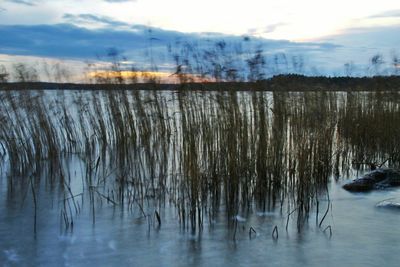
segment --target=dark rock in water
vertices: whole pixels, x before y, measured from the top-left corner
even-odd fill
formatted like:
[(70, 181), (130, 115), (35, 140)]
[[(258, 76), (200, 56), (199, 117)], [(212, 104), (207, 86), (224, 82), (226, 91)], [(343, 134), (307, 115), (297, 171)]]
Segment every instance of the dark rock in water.
[(376, 189), (382, 189), (391, 187), (400, 186), (400, 171), (388, 168), (379, 168), (364, 175), (363, 177), (356, 179), (349, 183), (343, 186), (344, 189), (353, 192), (364, 192)]

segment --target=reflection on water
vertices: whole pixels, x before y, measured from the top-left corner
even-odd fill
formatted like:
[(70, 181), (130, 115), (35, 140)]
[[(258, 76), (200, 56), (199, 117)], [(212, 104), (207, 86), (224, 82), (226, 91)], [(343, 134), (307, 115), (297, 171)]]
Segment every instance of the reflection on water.
[[(193, 235), (186, 231), (177, 230), (175, 213), (172, 208), (166, 207), (162, 227), (158, 230), (152, 227), (150, 233), (145, 221), (135, 219), (133, 215), (124, 213), (111, 207), (103, 206), (93, 227), (90, 216), (82, 214), (76, 219), (76, 225), (72, 232), (61, 231), (59, 227), (59, 219), (56, 215), (57, 208), (46, 207), (40, 216), (47, 219), (39, 223), (45, 225), (37, 231), (36, 240), (33, 235), (28, 208), (17, 211), (21, 216), (2, 215), (0, 231), (2, 236), (0, 261), (7, 266), (24, 266), (35, 265), (54, 266), (121, 265), (148, 266), (227, 265), (262, 265), (266, 264), (274, 266), (338, 266), (397, 266), (397, 247), (399, 239), (397, 228), (398, 213), (374, 208), (375, 203), (383, 199), (398, 195), (399, 191), (374, 192), (366, 195), (354, 195), (343, 190), (334, 183), (331, 188), (331, 200), (333, 204), (333, 211), (326, 221), (333, 227), (333, 234), (331, 239), (312, 224), (299, 235), (295, 227), (287, 232), (280, 227), (285, 224), (279, 213), (269, 213), (263, 216), (255, 214), (244, 217), (246, 221), (240, 224), (246, 230), (239, 230), (236, 241), (232, 240), (223, 221), (217, 220), (212, 228), (207, 227), (203, 232)], [(280, 226), (279, 239), (275, 242), (271, 237), (272, 225)], [(251, 225), (257, 232), (257, 237), (250, 239), (248, 235), (248, 229)], [(28, 217), (25, 221), (22, 217)]]
[(300, 93), (234, 92), (86, 91), (4, 92), (0, 94), (1, 107), (0, 154), (2, 159), (0, 186), (0, 260), (5, 266), (44, 265), (144, 265), (148, 266), (205, 265), (263, 265), (267, 262), (272, 265), (336, 265), (353, 266), (382, 264), (395, 265), (395, 248), (399, 238), (396, 234), (397, 211), (374, 208), (375, 204), (384, 199), (398, 196), (398, 190), (382, 191), (365, 194), (351, 194), (340, 189), (344, 180), (359, 175), (374, 164), (399, 167), (399, 97), (397, 93), (356, 93), (316, 92)]

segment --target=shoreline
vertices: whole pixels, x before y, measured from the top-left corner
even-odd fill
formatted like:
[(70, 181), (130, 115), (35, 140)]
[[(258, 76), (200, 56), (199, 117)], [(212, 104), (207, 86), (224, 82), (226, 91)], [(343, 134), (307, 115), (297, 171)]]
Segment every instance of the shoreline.
[(353, 91), (400, 91), (400, 76), (385, 76), (363, 77), (329, 77), (321, 76), (315, 77), (299, 75), (279, 75), (268, 79), (254, 82), (220, 82), (169, 84), (147, 83), (123, 84), (98, 84), (76, 83), (33, 82), (22, 82), (0, 83), (0, 90), (4, 91), (7, 90), (146, 90), (169, 91), (183, 90), (198, 91), (291, 91), (295, 92), (310, 91), (342, 91), (346, 92)]

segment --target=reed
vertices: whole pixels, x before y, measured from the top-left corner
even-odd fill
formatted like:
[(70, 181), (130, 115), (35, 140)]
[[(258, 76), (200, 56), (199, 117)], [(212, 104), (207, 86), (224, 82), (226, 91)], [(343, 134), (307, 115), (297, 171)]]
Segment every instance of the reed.
[[(175, 207), (178, 220), (182, 228), (193, 232), (201, 231), (222, 212), (226, 215), (227, 224), (236, 229), (237, 221), (231, 219), (240, 214), (249, 214), (255, 211), (269, 211), (280, 210), (282, 215), (287, 214), (287, 229), (292, 216), (298, 231), (302, 231), (312, 211), (317, 211), (316, 219), (320, 227), (329, 209), (323, 215), (320, 221), (318, 216), (320, 199), (329, 199), (328, 185), (333, 173), (343, 174), (358, 162), (384, 162), (389, 166), (398, 167), (400, 163), (398, 138), (400, 134), (398, 128), (400, 107), (398, 93), (273, 92), (247, 91), (193, 91), (186, 88), (176, 91), (123, 91), (117, 90), (60, 92), (48, 91), (0, 91), (1, 110), (0, 149), (2, 157), (1, 165), (12, 181), (25, 182), (32, 186), (31, 191), (37, 197), (35, 177), (47, 177), (50, 182), (62, 188), (64, 202), (60, 215), (65, 225), (71, 228), (82, 207), (73, 197), (87, 195), (95, 224), (98, 203), (105, 203), (154, 220), (161, 227), (163, 207), (168, 203)], [(72, 157), (81, 163), (81, 192), (71, 191), (73, 180), (68, 165)], [(278, 236), (277, 227), (272, 236)], [(365, 168), (361, 163), (357, 168)]]

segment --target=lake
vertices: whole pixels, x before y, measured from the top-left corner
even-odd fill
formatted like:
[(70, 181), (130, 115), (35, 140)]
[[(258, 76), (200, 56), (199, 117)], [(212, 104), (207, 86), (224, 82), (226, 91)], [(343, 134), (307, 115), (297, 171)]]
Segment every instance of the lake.
[(270, 92), (234, 91), (230, 92), (174, 91), (1, 91), (0, 170), (0, 261), (3, 266), (76, 266), (98, 265), (163, 266), (213, 265), (328, 266), (397, 266), (398, 257), (395, 251), (400, 240), (396, 224), (400, 210), (375, 207), (380, 201), (399, 197), (399, 189), (380, 190), (368, 193), (350, 193), (342, 189), (343, 184), (367, 172), (372, 164), (398, 168), (400, 163), (400, 95), (395, 92)]

